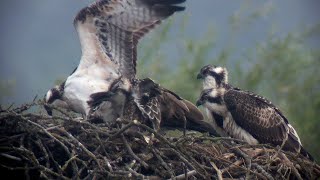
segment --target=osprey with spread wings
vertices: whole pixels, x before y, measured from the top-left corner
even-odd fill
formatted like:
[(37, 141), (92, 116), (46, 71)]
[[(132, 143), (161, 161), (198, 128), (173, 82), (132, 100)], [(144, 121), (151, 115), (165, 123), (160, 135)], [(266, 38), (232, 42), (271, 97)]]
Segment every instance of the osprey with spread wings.
[[(113, 121), (124, 113), (123, 110), (129, 96), (135, 100), (130, 102), (139, 102), (136, 95), (133, 91), (137, 84), (136, 74), (137, 48), (138, 40), (162, 21), (176, 12), (186, 9), (178, 5), (186, 0), (101, 0), (81, 10), (75, 18), (74, 23), (79, 36), (82, 52), (80, 63), (74, 72), (69, 76), (65, 82), (48, 91), (45, 99), (48, 104), (53, 104), (70, 109), (89, 118), (93, 114), (102, 116), (104, 122)], [(187, 120), (192, 121), (192, 124), (203, 124), (204, 128), (214, 133), (214, 129), (203, 121), (203, 117), (200, 111), (191, 103), (177, 96), (161, 96), (162, 102), (167, 102), (174, 109)], [(121, 88), (125, 93), (118, 93), (110, 98), (109, 90), (121, 80)], [(171, 120), (173, 116), (164, 119), (157, 116), (157, 120), (148, 118), (157, 128), (162, 120), (162, 124), (166, 124)], [(158, 104), (150, 109), (153, 112), (163, 112), (165, 109)], [(134, 103), (142, 113), (147, 109), (141, 109), (138, 103)], [(149, 101), (143, 103), (154, 103), (154, 99), (150, 98)], [(163, 88), (161, 92), (172, 92)], [(47, 112), (52, 113), (50, 108), (46, 107)], [(188, 118), (192, 113), (196, 118)], [(146, 88), (150, 94), (153, 89)], [(104, 98), (107, 94), (108, 99)]]
[(163, 20), (173, 14), (174, 12), (184, 10), (184, 7), (174, 5), (185, 1), (183, 0), (128, 0), (102, 0), (82, 9), (76, 16), (74, 20), (74, 25), (78, 33), (81, 45), (82, 55), (79, 65), (73, 73), (68, 77), (64, 83), (48, 91), (46, 95), (46, 102), (56, 104), (63, 106), (83, 115), (87, 116), (90, 110), (90, 108), (87, 102), (91, 100), (90, 96), (95, 93), (108, 91), (114, 80), (121, 78), (126, 80), (129, 89), (131, 79), (134, 79), (136, 74), (137, 48), (138, 40)]

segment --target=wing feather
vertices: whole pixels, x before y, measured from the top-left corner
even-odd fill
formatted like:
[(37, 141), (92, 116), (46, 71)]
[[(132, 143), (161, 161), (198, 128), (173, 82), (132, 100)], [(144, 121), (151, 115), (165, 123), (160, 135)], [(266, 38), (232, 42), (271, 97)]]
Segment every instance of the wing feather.
[(189, 112), (189, 109), (187, 105), (184, 101), (184, 99), (183, 99), (175, 93), (167, 89), (163, 88), (161, 88), (162, 93), (164, 98), (163, 99), (164, 102), (168, 101), (174, 103), (175, 106), (177, 106), (185, 112)]
[[(287, 141), (286, 144), (290, 146), (296, 146), (294, 147), (287, 147), (287, 149), (293, 149), (300, 148), (300, 141), (293, 142), (298, 138), (297, 134), (293, 134), (289, 124), (287, 120), (283, 115), (278, 108), (277, 108), (269, 101), (262, 97), (249, 92), (235, 89), (230, 89), (224, 96), (224, 100), (229, 111), (230, 111), (235, 122), (244, 129), (246, 130), (255, 138), (261, 143), (269, 143), (277, 145), (281, 145), (283, 141)], [(293, 145), (289, 145), (290, 142)]]
[(85, 68), (94, 62), (104, 66), (105, 65), (119, 69), (120, 73), (126, 78), (131, 79), (135, 77), (136, 72), (137, 48), (137, 44), (140, 38), (141, 38), (163, 20), (171, 15), (175, 12), (184, 10), (184, 7), (176, 6), (176, 4), (180, 4), (186, 0), (104, 0), (100, 0), (81, 10), (75, 18), (74, 23), (79, 35), (83, 55), (80, 63), (79, 68)]
[(152, 98), (151, 98), (147, 101), (135, 101), (136, 104), (139, 109), (144, 117), (151, 121), (152, 124), (154, 129), (157, 130), (161, 129), (160, 128), (161, 117), (160, 106), (158, 99), (158, 97), (154, 97)]
[(205, 121), (204, 117), (200, 110), (192, 103), (189, 101), (184, 99), (175, 93), (165, 88), (161, 88), (162, 92), (162, 95), (160, 99), (161, 105), (161, 113), (162, 115), (161, 126), (167, 127), (180, 128), (184, 128), (184, 120), (186, 120), (186, 129), (198, 131), (203, 132), (207, 132), (213, 135), (218, 136), (218, 135), (213, 126), (213, 125)]

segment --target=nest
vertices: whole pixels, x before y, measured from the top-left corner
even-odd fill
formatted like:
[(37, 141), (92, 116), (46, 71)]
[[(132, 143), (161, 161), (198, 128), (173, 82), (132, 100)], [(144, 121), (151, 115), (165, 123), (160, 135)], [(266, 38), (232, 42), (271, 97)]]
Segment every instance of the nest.
[(169, 137), (165, 131), (159, 133), (136, 120), (129, 122), (118, 122), (116, 127), (102, 123), (96, 124), (76, 118), (70, 113), (57, 109), (60, 113), (51, 117), (41, 111), (43, 103), (39, 101), (17, 107), (0, 108), (0, 169), (2, 176), (16, 177), (20, 179), (126, 179), (224, 179), (232, 178), (261, 179), (317, 179), (320, 175), (320, 167), (315, 163), (299, 155), (291, 153), (266, 145), (249, 145), (236, 139), (210, 136), (206, 134), (188, 132), (186, 136)]

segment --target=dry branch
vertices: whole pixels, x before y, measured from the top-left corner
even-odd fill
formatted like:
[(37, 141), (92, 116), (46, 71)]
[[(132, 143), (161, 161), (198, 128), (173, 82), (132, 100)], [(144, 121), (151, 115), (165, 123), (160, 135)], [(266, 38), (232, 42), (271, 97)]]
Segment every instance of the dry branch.
[[(80, 120), (70, 113), (56, 109), (59, 114), (52, 117), (48, 116), (41, 112), (35, 113), (34, 109), (42, 110), (42, 102), (34, 102), (18, 107), (0, 108), (0, 171), (9, 177), (13, 175), (20, 179), (102, 179), (113, 178), (122, 179), (126, 178), (137, 179), (186, 179), (205, 179), (224, 179), (233, 178), (256, 179), (316, 179), (320, 177), (320, 166), (299, 155), (290, 153), (265, 145), (259, 145), (251, 146), (241, 141), (230, 138), (214, 137), (199, 134), (194, 134), (178, 137), (168, 137), (137, 121), (127, 122), (120, 128), (111, 128), (104, 124), (95, 124), (84, 120)], [(154, 136), (147, 143), (145, 136)]]

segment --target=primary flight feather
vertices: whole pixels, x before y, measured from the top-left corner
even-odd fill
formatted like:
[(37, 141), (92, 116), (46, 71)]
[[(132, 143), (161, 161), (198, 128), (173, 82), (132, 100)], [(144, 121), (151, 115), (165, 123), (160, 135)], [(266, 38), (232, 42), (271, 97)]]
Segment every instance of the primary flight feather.
[[(78, 66), (74, 72), (68, 77), (64, 83), (49, 90), (46, 95), (45, 101), (50, 104), (55, 104), (62, 105), (78, 113), (88, 116), (91, 108), (88, 102), (92, 101), (91, 96), (96, 93), (105, 92), (109, 91), (111, 85), (115, 80), (120, 78), (125, 79), (127, 90), (130, 86), (130, 81), (136, 77), (137, 46), (138, 40), (163, 20), (171, 15), (175, 12), (184, 10), (184, 7), (176, 6), (186, 0), (100, 0), (82, 9), (76, 16), (74, 20), (74, 25), (78, 33), (81, 46), (82, 55)], [(118, 113), (113, 110), (114, 105), (110, 101), (104, 109), (111, 112), (105, 112), (112, 114), (116, 117)]]

